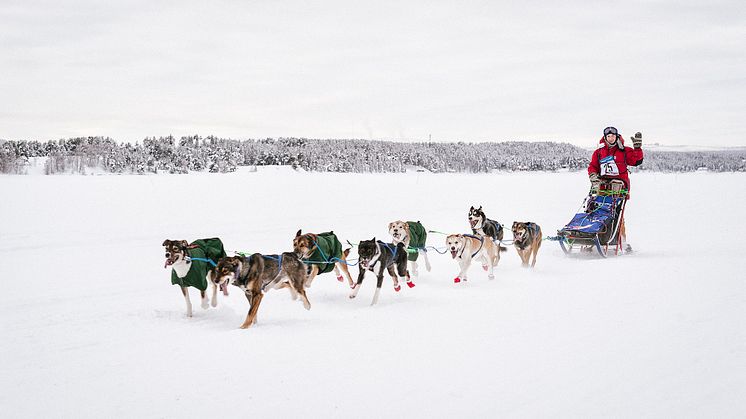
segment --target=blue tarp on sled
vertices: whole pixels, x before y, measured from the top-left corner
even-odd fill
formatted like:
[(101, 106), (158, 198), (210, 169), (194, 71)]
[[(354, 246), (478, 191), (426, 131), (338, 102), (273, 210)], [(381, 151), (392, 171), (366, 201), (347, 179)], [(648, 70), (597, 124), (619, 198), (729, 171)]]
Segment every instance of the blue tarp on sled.
[(615, 215), (615, 205), (619, 201), (610, 196), (595, 196), (586, 204), (586, 211), (576, 214), (573, 218), (562, 230), (568, 232), (574, 232), (586, 234), (592, 234), (603, 233), (612, 225)]

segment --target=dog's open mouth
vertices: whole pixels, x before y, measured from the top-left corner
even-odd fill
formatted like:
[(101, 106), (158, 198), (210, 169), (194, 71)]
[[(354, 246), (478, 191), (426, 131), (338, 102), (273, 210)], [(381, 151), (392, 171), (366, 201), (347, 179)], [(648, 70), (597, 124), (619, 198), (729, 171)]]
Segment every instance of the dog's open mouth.
[(400, 237), (400, 233), (396, 232), (392, 234), (392, 237), (398, 239)]
[(222, 291), (225, 296), (226, 296), (230, 295), (228, 293), (227, 281), (220, 284), (220, 290)]
[(369, 261), (366, 259), (360, 259), (360, 265), (364, 267), (365, 268), (369, 267), (368, 266)]
[(473, 229), (476, 225), (478, 221), (477, 219), (472, 219), (471, 221), (470, 219), (470, 224)]
[(450, 252), (452, 256), (452, 258), (455, 258), (457, 255), (457, 250), (452, 248)]
[(175, 263), (175, 259), (170, 258), (166, 258), (164, 265), (164, 268), (166, 268), (174, 264)]

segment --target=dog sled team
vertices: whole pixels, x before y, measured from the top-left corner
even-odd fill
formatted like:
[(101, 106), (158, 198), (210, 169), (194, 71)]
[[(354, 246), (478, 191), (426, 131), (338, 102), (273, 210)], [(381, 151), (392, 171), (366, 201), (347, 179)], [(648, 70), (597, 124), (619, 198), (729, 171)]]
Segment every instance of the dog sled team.
[[(256, 253), (249, 255), (228, 256), (220, 238), (201, 239), (190, 243), (185, 240), (164, 240), (165, 268), (171, 268), (171, 283), (180, 287), (186, 303), (187, 316), (192, 317), (192, 306), (187, 288), (192, 287), (200, 291), (202, 308), (217, 307), (218, 289), (227, 297), (229, 283), (241, 289), (249, 302), (249, 311), (241, 328), (247, 328), (256, 322), (256, 316), (264, 294), (270, 290), (287, 288), (294, 300), (299, 299), (307, 310), (311, 307), (306, 291), (318, 275), (334, 271), (339, 282), (347, 282), (351, 289), (350, 298), (355, 298), (361, 288), (366, 272), (371, 271), (376, 277), (376, 288), (371, 305), (375, 305), (378, 301), (385, 274), (391, 277), (395, 291), (399, 293), (403, 282), (409, 288), (415, 287), (414, 279), (419, 273), (419, 262), (423, 263), (426, 270), (431, 271), (426, 245), (427, 231), (420, 221), (395, 221), (388, 224), (390, 241), (373, 239), (360, 241), (357, 245), (358, 276), (354, 282), (350, 272), (348, 258), (351, 248), (344, 249), (339, 239), (333, 231), (321, 233), (304, 233), (299, 229), (292, 241), (293, 251), (277, 254)], [(468, 218), (473, 234), (450, 234), (445, 238), (446, 250), (458, 264), (459, 270), (454, 283), (467, 281), (467, 272), (473, 261), (479, 261), (490, 279), (494, 279), (494, 270), (500, 259), (500, 253), (508, 250), (502, 244), (504, 232), (501, 224), (488, 218), (481, 207), (470, 207)], [(534, 266), (542, 239), (541, 230), (537, 224), (529, 222), (514, 222), (512, 227), (514, 245), (525, 267)], [(208, 299), (208, 285), (212, 288)], [(528, 265), (531, 255), (534, 260)]]
[[(394, 221), (388, 224), (390, 242), (374, 238), (358, 242), (358, 277), (354, 282), (349, 270), (348, 257), (351, 249), (345, 249), (333, 231), (321, 233), (304, 233), (299, 229), (292, 241), (293, 251), (277, 254), (260, 254), (227, 256), (221, 240), (217, 238), (197, 240), (191, 243), (184, 240), (165, 240), (165, 268), (171, 267), (171, 284), (179, 285), (185, 300), (187, 317), (193, 316), (188, 287), (200, 290), (202, 308), (217, 307), (218, 289), (227, 297), (229, 283), (241, 289), (249, 302), (249, 312), (240, 328), (247, 328), (254, 324), (264, 293), (274, 289), (287, 288), (294, 300), (300, 300), (306, 310), (312, 308), (306, 292), (318, 275), (333, 271), (340, 283), (346, 280), (351, 289), (350, 299), (357, 297), (367, 271), (373, 272), (377, 280), (372, 306), (378, 302), (385, 272), (392, 278), (395, 292), (400, 292), (402, 281), (410, 288), (416, 287), (412, 279), (418, 276), (420, 257), (427, 271), (431, 270), (426, 247), (427, 231), (419, 221)], [(609, 244), (619, 249), (626, 244), (623, 212), (629, 189), (628, 167), (642, 163), (642, 135), (638, 132), (633, 138), (634, 148), (625, 147), (615, 127), (606, 127), (598, 150), (594, 153), (588, 170), (591, 189), (584, 209), (552, 239), (559, 241), (563, 250), (568, 254), (576, 244), (585, 249), (595, 246), (604, 257)], [(469, 267), (477, 260), (492, 280), (502, 253), (506, 251), (503, 225), (487, 217), (481, 207), (472, 207), (467, 214), (472, 234), (448, 234), (445, 239), (446, 251), (458, 264), (458, 273), (453, 281), (457, 284), (467, 281)], [(534, 268), (543, 239), (541, 227), (533, 222), (513, 222), (512, 227), (512, 243), (521, 260), (522, 266)], [(210, 300), (207, 295), (208, 284), (212, 286)], [(625, 250), (632, 251), (627, 244)]]

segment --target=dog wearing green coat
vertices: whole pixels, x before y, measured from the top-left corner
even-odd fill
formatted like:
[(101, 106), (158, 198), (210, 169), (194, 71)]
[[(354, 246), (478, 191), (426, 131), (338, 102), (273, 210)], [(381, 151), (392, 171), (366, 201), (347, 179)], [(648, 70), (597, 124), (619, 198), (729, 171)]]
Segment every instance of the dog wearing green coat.
[(393, 244), (403, 243), (407, 250), (410, 267), (410, 271), (414, 277), (418, 277), (418, 266), (417, 262), (419, 255), (422, 255), (425, 262), (426, 271), (430, 272), (431, 266), (427, 256), (426, 247), (427, 232), (423, 225), (418, 221), (399, 221), (389, 222), (389, 234), (392, 236)]
[[(219, 285), (212, 280), (210, 272), (212, 267), (216, 265), (218, 260), (226, 256), (222, 241), (218, 238), (196, 240), (190, 244), (185, 240), (165, 240), (162, 244), (165, 248), (165, 268), (171, 267), (171, 285), (179, 285), (186, 302), (187, 317), (192, 317), (192, 305), (189, 297), (188, 286), (200, 290), (202, 308), (206, 309), (210, 306), (217, 307), (217, 292), (218, 286), (226, 297), (228, 293), (227, 286)], [(212, 294), (212, 302), (208, 301), (207, 294), (208, 278), (213, 287)]]
[(303, 261), (309, 268), (309, 273), (304, 287), (308, 288), (316, 276), (334, 270), (337, 278), (341, 283), (344, 279), (341, 273), (344, 273), (348, 281), (349, 286), (354, 289), (355, 285), (350, 275), (346, 259), (349, 254), (350, 249), (342, 250), (342, 245), (333, 231), (326, 232), (317, 234), (313, 233), (308, 233), (302, 234), (302, 230), (298, 230), (293, 240), (293, 247), (294, 251)]

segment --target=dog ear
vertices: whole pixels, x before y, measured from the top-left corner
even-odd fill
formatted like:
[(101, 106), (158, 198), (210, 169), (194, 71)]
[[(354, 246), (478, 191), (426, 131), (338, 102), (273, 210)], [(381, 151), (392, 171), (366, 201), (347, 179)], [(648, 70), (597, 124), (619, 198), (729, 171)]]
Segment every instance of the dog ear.
[(470, 212), (473, 212), (475, 210), (474, 206), (471, 206), (470, 208)]
[(480, 204), (480, 208), (479, 206), (478, 211), (481, 210), (482, 210), (482, 206)]
[(295, 237), (297, 237), (301, 236), (301, 230), (300, 228), (297, 232)]
[(374, 236), (373, 239), (371, 241), (375, 243), (376, 242), (376, 238)]
[(187, 248), (189, 244), (186, 240), (182, 240), (181, 242), (182, 246), (186, 248), (186, 246)]
[(388, 226), (389, 229), (391, 229), (395, 223), (396, 222), (390, 222)]
[(170, 242), (171, 241), (167, 239), (163, 242), (162, 246), (167, 246)]

